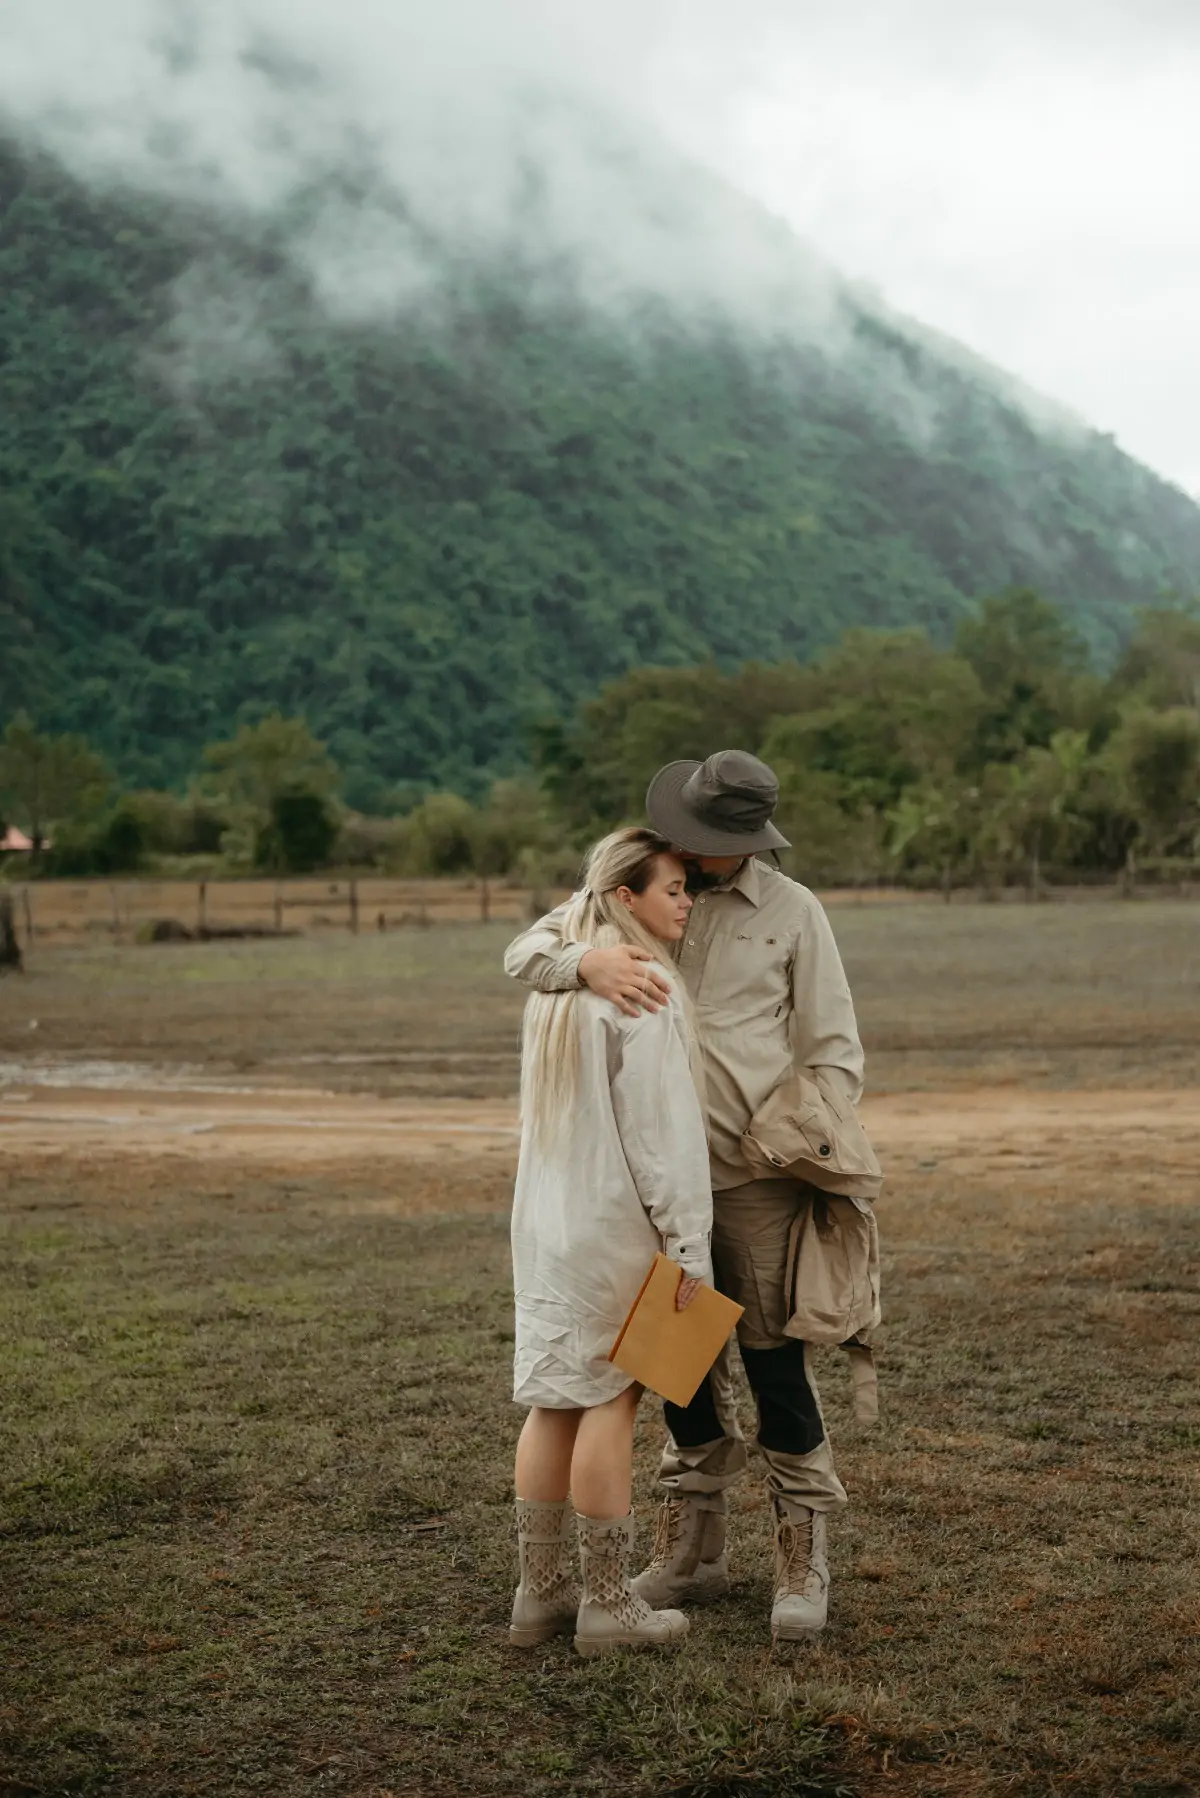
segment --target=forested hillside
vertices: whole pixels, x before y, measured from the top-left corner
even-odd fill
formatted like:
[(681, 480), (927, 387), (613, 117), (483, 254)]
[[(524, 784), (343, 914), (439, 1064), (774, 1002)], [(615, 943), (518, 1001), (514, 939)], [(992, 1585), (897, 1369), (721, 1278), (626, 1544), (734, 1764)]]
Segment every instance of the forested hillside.
[(636, 665), (806, 658), (850, 627), (924, 624), (943, 641), (973, 598), (1019, 582), (1057, 599), (1101, 657), (1116, 649), (1137, 606), (1200, 587), (1200, 508), (1100, 437), (1059, 423), (1035, 424), (1011, 388), (947, 346), (842, 296), (836, 349), (718, 323), (683, 330), (660, 306), (619, 321), (583, 304), (565, 275), (556, 288), (518, 265), (475, 267), (448, 253), (442, 301), (391, 323), (333, 322), (320, 311), (290, 253), (304, 203), (271, 234), (143, 194), (95, 192), (8, 144), (0, 164), (0, 719), (22, 704), (45, 729), (82, 731), (133, 784), (182, 781), (204, 744), (270, 707), (304, 715), (348, 775), (348, 797), (369, 806), (399, 781), (476, 790), (525, 759), (528, 729)]

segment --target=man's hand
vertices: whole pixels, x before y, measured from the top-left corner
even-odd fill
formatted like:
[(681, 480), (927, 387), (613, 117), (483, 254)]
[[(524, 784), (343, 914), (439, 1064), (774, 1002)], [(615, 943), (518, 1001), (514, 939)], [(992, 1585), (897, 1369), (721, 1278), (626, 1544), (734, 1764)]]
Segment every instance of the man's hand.
[(654, 1012), (668, 1004), (670, 988), (660, 973), (650, 965), (652, 959), (648, 952), (633, 945), (621, 944), (609, 949), (590, 949), (581, 958), (578, 969), (580, 981), (598, 996), (614, 1003), (627, 1015), (637, 1017), (642, 1010)]

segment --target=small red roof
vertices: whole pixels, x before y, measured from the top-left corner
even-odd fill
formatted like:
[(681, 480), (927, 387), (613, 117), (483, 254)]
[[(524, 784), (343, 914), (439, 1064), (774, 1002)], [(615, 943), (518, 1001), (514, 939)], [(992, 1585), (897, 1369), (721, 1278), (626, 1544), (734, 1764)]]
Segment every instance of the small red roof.
[(10, 826), (0, 840), (0, 852), (28, 852), (32, 850), (33, 844), (31, 839), (14, 826)]

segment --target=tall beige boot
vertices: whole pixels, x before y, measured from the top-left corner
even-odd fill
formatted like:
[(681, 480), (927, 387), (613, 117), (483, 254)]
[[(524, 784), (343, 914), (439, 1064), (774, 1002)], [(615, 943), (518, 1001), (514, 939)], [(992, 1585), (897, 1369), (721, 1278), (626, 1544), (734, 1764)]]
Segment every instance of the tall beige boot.
[(583, 1592), (576, 1624), (575, 1647), (582, 1656), (596, 1656), (620, 1646), (677, 1645), (689, 1629), (686, 1617), (677, 1610), (654, 1610), (632, 1590), (627, 1576), (635, 1537), (632, 1513), (624, 1518), (596, 1519), (576, 1515), (583, 1575)]
[(826, 1514), (777, 1495), (771, 1496), (775, 1522), (775, 1581), (771, 1625), (773, 1642), (815, 1639), (827, 1621), (829, 1574), (826, 1553)]
[(633, 1591), (651, 1605), (702, 1602), (725, 1595), (730, 1590), (726, 1549), (726, 1502), (724, 1493), (702, 1494), (671, 1492), (659, 1506), (652, 1558), (645, 1569), (632, 1581)]
[(575, 1627), (580, 1595), (574, 1566), (571, 1502), (549, 1503), (517, 1499), (515, 1503), (520, 1579), (514, 1599), (509, 1636), (510, 1644), (524, 1648), (534, 1647), (559, 1634), (569, 1634)]

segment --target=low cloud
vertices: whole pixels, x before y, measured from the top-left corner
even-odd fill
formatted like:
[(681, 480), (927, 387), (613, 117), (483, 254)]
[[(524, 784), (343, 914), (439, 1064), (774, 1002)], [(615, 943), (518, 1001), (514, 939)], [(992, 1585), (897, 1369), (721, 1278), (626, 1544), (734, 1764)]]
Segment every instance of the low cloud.
[[(1003, 9), (975, 9), (947, 0), (605, 0), (282, 0), (11, 0), (0, 13), (0, 115), (91, 181), (127, 181), (260, 217), (289, 215), (293, 251), (333, 313), (376, 318), (426, 302), (442, 277), (446, 258), (520, 250), (532, 286), (569, 268), (592, 304), (626, 310), (648, 294), (701, 324), (720, 314), (837, 345), (842, 317), (834, 265), (1120, 435), (1138, 453), (1200, 487), (1189, 422), (1200, 408), (1200, 363), (1191, 346), (1200, 300), (1200, 258), (1190, 226), (1192, 172), (1200, 147), (1193, 97), (1200, 74), (1200, 10), (1182, 0), (1015, 0)], [(732, 184), (692, 177), (694, 164), (708, 164)], [(735, 190), (754, 194), (765, 210), (746, 209)]]

